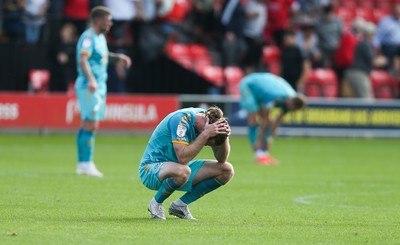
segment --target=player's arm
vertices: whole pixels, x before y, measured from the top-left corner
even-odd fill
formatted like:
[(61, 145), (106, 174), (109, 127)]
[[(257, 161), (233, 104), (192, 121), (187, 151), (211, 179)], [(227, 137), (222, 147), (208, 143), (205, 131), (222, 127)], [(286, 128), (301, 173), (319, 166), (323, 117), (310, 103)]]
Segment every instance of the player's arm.
[(230, 153), (230, 149), (229, 136), (231, 132), (231, 131), (230, 127), (228, 123), (224, 118), (225, 122), (225, 126), (226, 130), (228, 136), (223, 144), (218, 146), (211, 146), (212, 149), (215, 157), (219, 164), (220, 163), (225, 163), (228, 159)]
[(173, 144), (176, 155), (180, 164), (184, 164), (185, 165), (195, 157), (198, 155), (201, 150), (206, 144), (209, 138), (216, 136), (218, 134), (226, 133), (226, 130), (224, 121), (218, 121), (212, 124), (208, 124), (208, 118), (205, 125), (205, 128), (194, 141), (189, 144), (185, 144), (185, 142), (179, 143), (181, 142), (174, 142)]
[(275, 120), (272, 122), (271, 129), (271, 136), (275, 136), (277, 128), (279, 127), (283, 120), (283, 119), (286, 114), (286, 112), (282, 110)]
[(97, 82), (94, 76), (90, 67), (88, 59), (89, 59), (89, 55), (88, 55), (85, 53), (81, 53), (80, 56), (78, 63), (84, 75), (88, 81), (88, 87), (89, 91), (94, 92), (96, 91), (97, 87)]
[(115, 63), (121, 60), (124, 62), (126, 68), (128, 68), (130, 67), (132, 62), (131, 61), (130, 57), (124, 54), (118, 53), (109, 52), (109, 59), (110, 63)]
[(255, 150), (260, 149), (264, 141), (265, 133), (267, 129), (272, 123), (270, 116), (270, 112), (269, 108), (263, 107), (262, 108), (260, 112), (262, 120), (261, 121), (259, 131), (256, 142), (255, 143)]

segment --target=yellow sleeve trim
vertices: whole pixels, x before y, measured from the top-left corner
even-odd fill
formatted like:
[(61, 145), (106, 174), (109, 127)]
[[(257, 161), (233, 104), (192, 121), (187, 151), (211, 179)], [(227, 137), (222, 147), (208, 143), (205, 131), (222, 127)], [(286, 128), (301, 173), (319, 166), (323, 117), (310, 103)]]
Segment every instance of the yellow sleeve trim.
[(87, 51), (81, 51), (80, 54), (83, 55), (90, 57), (91, 56), (89, 52)]
[(184, 144), (185, 145), (189, 145), (189, 143), (187, 142), (176, 140), (172, 140), (173, 143)]

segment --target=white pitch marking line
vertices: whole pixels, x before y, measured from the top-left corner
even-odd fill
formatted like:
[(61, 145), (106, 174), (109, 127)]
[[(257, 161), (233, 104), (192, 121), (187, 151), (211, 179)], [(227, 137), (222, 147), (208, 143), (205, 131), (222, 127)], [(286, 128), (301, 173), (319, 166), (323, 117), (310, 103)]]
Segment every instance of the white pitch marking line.
[[(372, 207), (368, 206), (346, 205), (337, 204), (323, 203), (319, 203), (315, 201), (313, 201), (313, 199), (322, 198), (320, 197), (339, 196), (360, 195), (371, 195), (371, 193), (365, 192), (355, 192), (353, 193), (331, 193), (319, 194), (307, 195), (293, 198), (294, 202), (306, 205), (323, 206), (327, 207), (344, 208), (358, 208), (371, 209), (392, 210), (398, 210), (399, 208)], [(389, 191), (385, 192), (381, 192), (373, 193), (373, 195), (386, 195), (394, 192), (392, 191)]]

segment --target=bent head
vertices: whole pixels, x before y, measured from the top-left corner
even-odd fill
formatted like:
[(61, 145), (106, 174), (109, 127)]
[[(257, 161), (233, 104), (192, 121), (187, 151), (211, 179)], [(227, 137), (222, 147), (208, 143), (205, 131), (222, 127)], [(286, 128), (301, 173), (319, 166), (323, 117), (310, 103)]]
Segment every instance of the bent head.
[(107, 8), (103, 6), (95, 6), (91, 11), (90, 16), (90, 20), (92, 24), (92, 25), (99, 33), (103, 33), (103, 34), (107, 33), (110, 29), (113, 23), (112, 21), (112, 17), (111, 13), (108, 8)]
[(304, 96), (298, 95), (298, 96), (290, 98), (289, 98), (285, 101), (286, 107), (288, 110), (289, 111), (297, 111), (303, 109), (306, 105), (306, 99)]
[[(196, 122), (196, 128), (199, 133), (203, 131), (205, 127), (205, 123), (207, 122), (207, 117), (208, 119), (209, 124), (211, 124), (217, 122), (217, 121), (222, 119), (226, 120), (223, 116), (223, 111), (219, 108), (217, 106), (213, 106), (208, 108), (198, 122)], [(227, 138), (228, 136), (225, 134), (220, 134), (218, 135), (213, 137), (209, 139), (206, 145), (213, 146), (218, 146), (223, 144)]]

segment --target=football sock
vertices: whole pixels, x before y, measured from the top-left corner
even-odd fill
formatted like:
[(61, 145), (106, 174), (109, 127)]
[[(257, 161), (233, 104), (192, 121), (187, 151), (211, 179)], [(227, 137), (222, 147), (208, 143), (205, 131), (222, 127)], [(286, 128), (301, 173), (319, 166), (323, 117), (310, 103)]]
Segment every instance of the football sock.
[(264, 136), (265, 143), (264, 141), (263, 146), (263, 151), (264, 149), (267, 153), (269, 149), (270, 138), (271, 140), (271, 130), (269, 126), (268, 128), (266, 128)]
[(93, 155), (95, 144), (94, 137), (94, 133), (91, 131), (87, 131), (81, 128), (78, 132), (77, 137), (78, 157), (78, 162), (92, 162), (93, 160)]
[(252, 146), (255, 144), (258, 132), (258, 125), (248, 125), (248, 135), (250, 142)]
[(163, 181), (161, 186), (156, 194), (154, 198), (158, 203), (163, 203), (174, 191), (180, 187), (179, 185), (175, 184), (171, 178), (168, 178)]
[(216, 189), (225, 184), (226, 183), (216, 178), (209, 178), (211, 179), (207, 179), (200, 182), (194, 186), (193, 186), (192, 190), (183, 195), (180, 199), (181, 200), (186, 204), (189, 204), (195, 201), (206, 194)]

